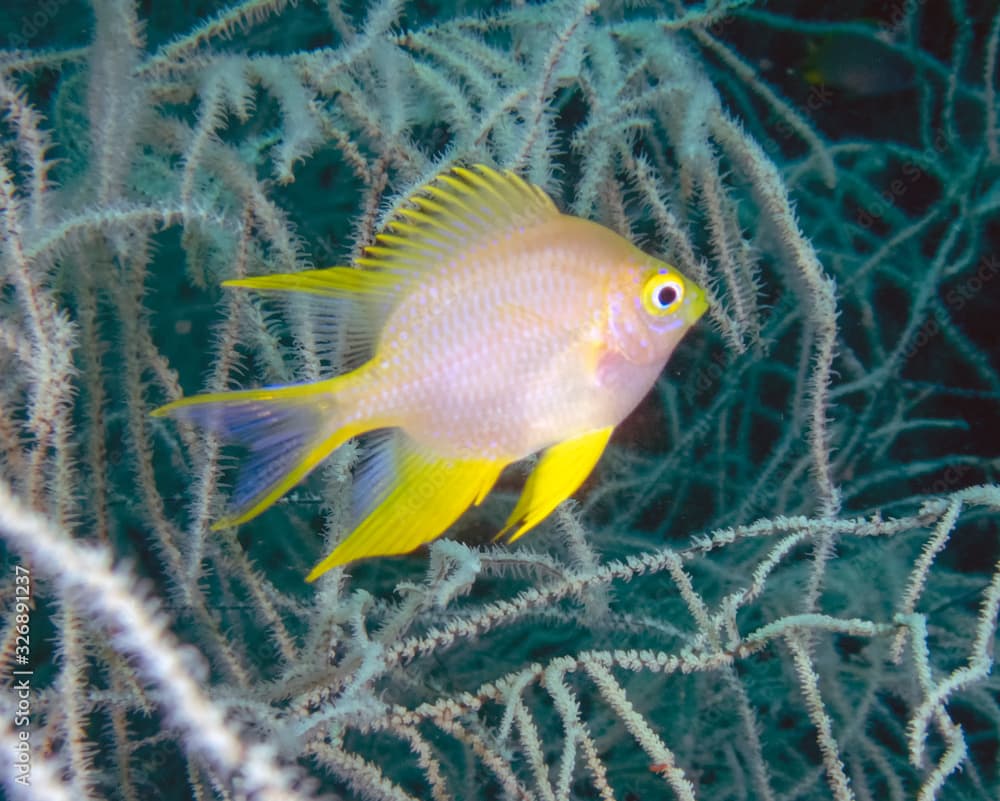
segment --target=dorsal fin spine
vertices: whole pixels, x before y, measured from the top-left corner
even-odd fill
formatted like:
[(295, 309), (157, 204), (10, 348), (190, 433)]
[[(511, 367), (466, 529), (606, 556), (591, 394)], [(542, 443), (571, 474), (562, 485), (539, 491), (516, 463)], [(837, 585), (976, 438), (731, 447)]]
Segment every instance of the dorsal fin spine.
[(470, 194), (466, 199), (446, 193), (437, 191), (432, 194), (435, 199), (423, 197), (416, 201), (422, 209), (432, 211), (450, 221), (456, 222), (467, 221), (470, 225), (466, 228), (477, 229), (486, 229), (490, 227), (492, 222), (488, 215), (484, 215), (470, 202), (475, 196)]
[[(501, 192), (498, 188), (495, 181), (488, 181), (482, 176), (477, 173), (464, 169), (460, 172), (456, 170), (461, 175), (467, 179), (472, 186), (477, 187), (481, 190), (487, 192), (497, 199), (505, 206), (510, 206), (510, 198)], [(466, 191), (469, 196), (475, 197), (477, 193), (469, 190), (473, 187), (469, 187)]]
[(356, 263), (364, 267), (378, 269), (429, 269), (442, 259), (451, 256), (456, 249), (473, 244), (481, 238), (491, 238), (550, 218), (560, 213), (551, 199), (542, 189), (528, 183), (510, 171), (498, 171), (483, 165), (476, 165), (471, 168), (457, 167), (414, 192)]
[(376, 242), (385, 242), (396, 247), (384, 248), (397, 256), (402, 248), (420, 250), (433, 255), (439, 255), (439, 249), (421, 242), (414, 242), (410, 239), (405, 237), (396, 236), (392, 234), (385, 233), (377, 235)]
[(401, 209), (400, 214), (404, 216), (409, 220), (415, 221), (423, 224), (431, 228), (447, 231), (461, 236), (461, 231), (449, 225), (451, 221), (450, 217), (446, 215), (443, 219), (437, 216), (427, 214), (419, 209)]

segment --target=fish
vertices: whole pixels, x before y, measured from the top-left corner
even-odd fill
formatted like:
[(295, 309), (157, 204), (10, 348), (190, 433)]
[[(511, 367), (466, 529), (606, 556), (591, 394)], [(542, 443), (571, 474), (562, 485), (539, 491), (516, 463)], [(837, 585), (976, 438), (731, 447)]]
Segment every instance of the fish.
[[(918, 74), (911, 60), (877, 34), (878, 26), (872, 21), (870, 34), (862, 35), (854, 32), (830, 34), (813, 43), (809, 42), (801, 70), (802, 78), (817, 90), (810, 93), (805, 104), (808, 112), (816, 112), (820, 107), (831, 105), (833, 88), (858, 98), (879, 98), (912, 90), (916, 85)], [(819, 93), (820, 88), (830, 92), (830, 98)]]
[(580, 487), (597, 463), (615, 429), (651, 389), (678, 343), (709, 307), (705, 291), (670, 264), (648, 255), (606, 226), (560, 212), (547, 192), (512, 173), (479, 164), (445, 170), (407, 199), (353, 265), (226, 280), (222, 286), (266, 293), (297, 293), (325, 341), (345, 343), (355, 369), (313, 382), (198, 395), (177, 399), (151, 412), (210, 431), (246, 450), (225, 513), (211, 528), (235, 527), (263, 513), (348, 440), (369, 433), (371, 448), (353, 477), (352, 529), (305, 577), (310, 583), (327, 571), (365, 558), (408, 553), (440, 536), (470, 507), (482, 503), (506, 466), (540, 453), (499, 536), (513, 542), (535, 527)]

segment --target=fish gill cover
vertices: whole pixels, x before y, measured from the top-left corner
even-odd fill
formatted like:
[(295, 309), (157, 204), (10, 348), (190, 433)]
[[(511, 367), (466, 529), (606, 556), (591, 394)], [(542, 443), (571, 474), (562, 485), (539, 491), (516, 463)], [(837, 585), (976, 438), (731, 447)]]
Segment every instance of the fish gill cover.
[[(4, 4), (0, 20), (0, 537), (4, 547), (0, 759), (7, 797), (31, 799), (821, 799), (996, 799), (1000, 785), (1000, 683), (992, 669), (1000, 603), (1000, 381), (995, 333), (1000, 307), (1000, 16), (993, 2), (917, 0), (829, 4), (728, 2), (296, 3), (278, 0), (214, 3), (47, 0)], [(706, 288), (711, 309), (680, 345), (652, 393), (616, 432), (592, 477), (529, 536), (510, 545), (491, 542), (514, 506), (530, 462), (506, 470), (491, 497), (426, 549), (336, 568), (310, 586), (303, 576), (350, 531), (352, 486), (376, 440), (351, 441), (265, 514), (240, 527), (211, 531), (226, 507), (241, 452), (148, 412), (183, 395), (317, 380), (351, 368), (351, 342), (334, 342), (308, 307), (219, 288), (224, 280), (353, 263), (415, 191), (451, 167), (479, 164), (513, 172), (545, 190), (563, 211), (602, 223)]]

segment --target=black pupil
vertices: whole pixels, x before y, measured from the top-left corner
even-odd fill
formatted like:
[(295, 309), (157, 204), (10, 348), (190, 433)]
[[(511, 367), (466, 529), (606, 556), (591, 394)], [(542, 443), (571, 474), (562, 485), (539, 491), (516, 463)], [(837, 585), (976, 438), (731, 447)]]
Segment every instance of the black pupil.
[(676, 287), (671, 284), (666, 284), (658, 289), (656, 299), (659, 307), (664, 308), (669, 307), (677, 300), (678, 294)]

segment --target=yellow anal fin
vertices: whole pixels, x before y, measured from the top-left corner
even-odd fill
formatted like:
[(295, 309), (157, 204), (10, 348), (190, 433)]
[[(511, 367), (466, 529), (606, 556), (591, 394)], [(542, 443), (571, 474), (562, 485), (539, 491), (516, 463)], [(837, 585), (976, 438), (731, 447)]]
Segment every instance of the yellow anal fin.
[(407, 440), (399, 444), (394, 478), (372, 510), (345, 539), (308, 574), (306, 581), (311, 582), (332, 568), (363, 558), (407, 553), (438, 537), (470, 506), (481, 501), (492, 487), (506, 463), (482, 459), (444, 459), (431, 454)]
[(564, 500), (580, 486), (593, 469), (604, 450), (614, 428), (608, 427), (581, 435), (553, 446), (547, 449), (530, 475), (518, 502), (497, 538), (502, 537), (515, 526), (519, 526), (507, 541), (512, 542), (521, 537), (544, 519)]

